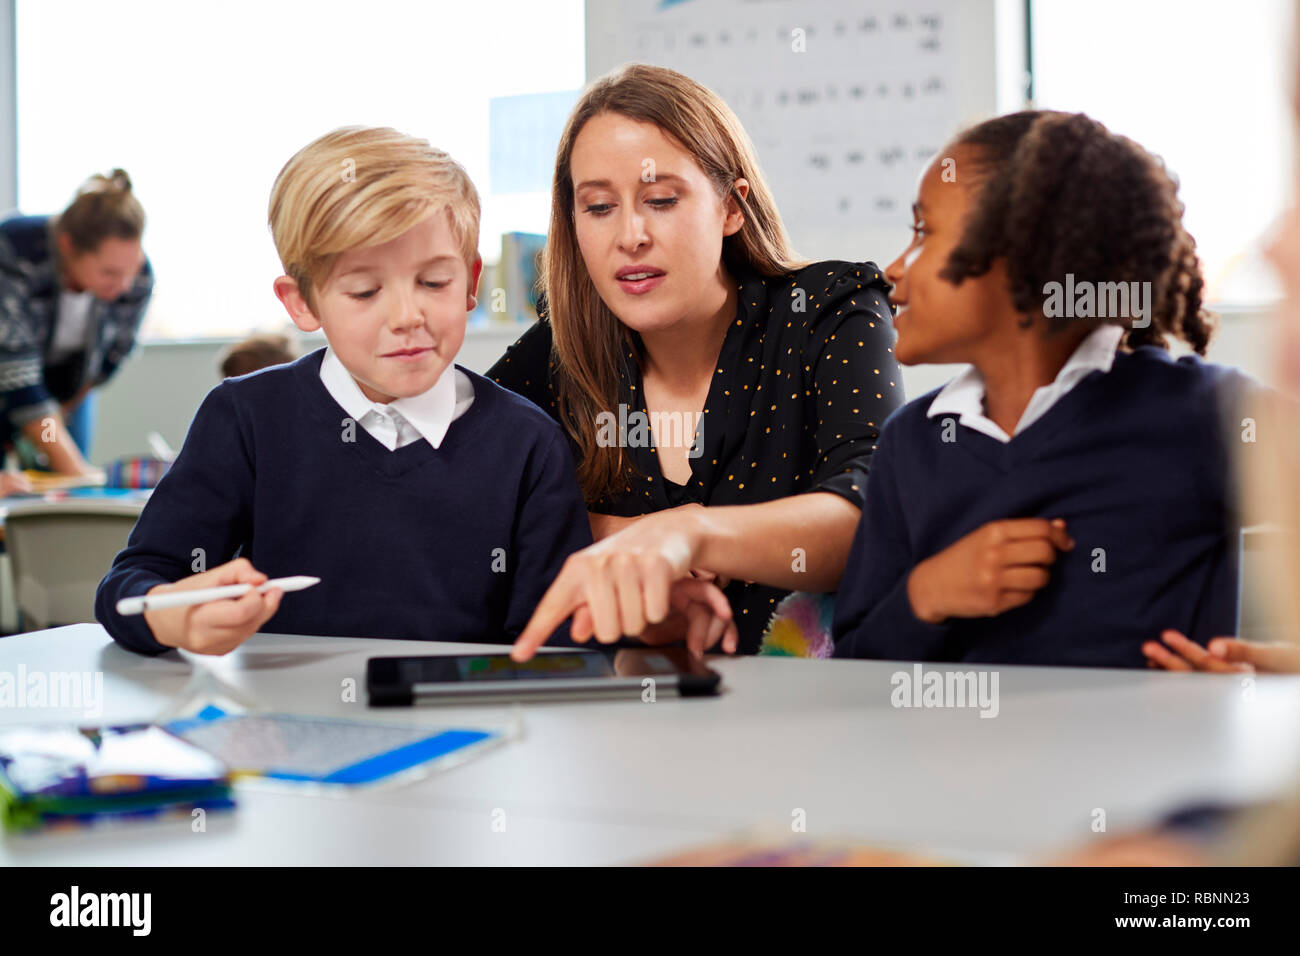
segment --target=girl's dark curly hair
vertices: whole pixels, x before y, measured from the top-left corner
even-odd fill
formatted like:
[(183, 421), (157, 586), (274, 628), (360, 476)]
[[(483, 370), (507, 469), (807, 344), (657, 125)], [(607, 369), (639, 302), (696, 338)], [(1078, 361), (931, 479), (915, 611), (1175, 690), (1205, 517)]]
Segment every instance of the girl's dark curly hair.
[[(1158, 157), (1085, 115), (1046, 111), (1024, 111), (988, 120), (961, 133), (949, 147), (968, 147), (971, 154), (961, 171), (978, 190), (961, 237), (940, 275), (955, 284), (987, 273), (996, 258), (1005, 260), (1014, 307), (1027, 315), (1042, 315), (1048, 282), (1064, 283), (1069, 272), (1077, 283), (1150, 282), (1150, 323), (1144, 328), (1132, 328), (1132, 316), (1102, 319), (1126, 327), (1125, 344), (1131, 348), (1148, 344), (1167, 348), (1167, 334), (1181, 339), (1202, 356), (1214, 331), (1213, 317), (1202, 308), (1203, 281), (1194, 241), (1184, 228), (1177, 183)], [(1077, 319), (1047, 318), (1049, 331), (1058, 331)]]

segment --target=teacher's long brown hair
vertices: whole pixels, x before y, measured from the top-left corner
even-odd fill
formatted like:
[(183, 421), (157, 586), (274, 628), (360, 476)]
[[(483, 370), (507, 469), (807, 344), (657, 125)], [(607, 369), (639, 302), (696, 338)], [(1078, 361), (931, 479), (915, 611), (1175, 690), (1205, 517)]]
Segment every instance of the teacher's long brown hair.
[[(720, 97), (686, 76), (665, 68), (633, 63), (600, 78), (587, 89), (571, 115), (559, 143), (553, 181), (550, 230), (543, 260), (541, 282), (552, 327), (556, 364), (555, 381), (561, 421), (580, 449), (578, 476), (588, 506), (626, 487), (630, 463), (621, 447), (597, 444), (596, 423), (599, 412), (617, 410), (620, 365), (631, 344), (630, 334), (600, 297), (587, 271), (577, 243), (571, 157), (575, 141), (586, 123), (600, 113), (611, 112), (654, 125), (679, 142), (713, 183), (720, 197), (733, 199), (745, 216), (740, 231), (723, 239), (722, 261), (731, 276), (750, 271), (774, 277), (806, 265), (794, 253), (749, 139), (737, 117)], [(733, 187), (736, 179), (748, 180), (748, 197), (741, 197)]]

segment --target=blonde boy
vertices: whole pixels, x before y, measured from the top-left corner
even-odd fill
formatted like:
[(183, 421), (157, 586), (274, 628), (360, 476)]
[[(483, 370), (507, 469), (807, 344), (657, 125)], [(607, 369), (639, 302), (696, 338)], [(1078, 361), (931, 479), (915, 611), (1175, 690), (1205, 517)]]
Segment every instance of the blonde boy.
[[(592, 542), (567, 443), (552, 420), (529, 402), (454, 364), (479, 278), (477, 194), (465, 171), (443, 152), (391, 129), (348, 127), (324, 135), (297, 153), (276, 177), (269, 208), (270, 228), (285, 271), (273, 287), (295, 325), (306, 331), (323, 330), (329, 345), (288, 364), (227, 380), (211, 391), (194, 417), (182, 452), (151, 498), (96, 595), (96, 615), (118, 642), (144, 654), (176, 647), (209, 654), (225, 654), (257, 631), (424, 640), (509, 642), (517, 635), (568, 554)], [(299, 574), (321, 577), (321, 585), (285, 596), (279, 590), (131, 617), (116, 614), (116, 601), (133, 595), (265, 580)]]

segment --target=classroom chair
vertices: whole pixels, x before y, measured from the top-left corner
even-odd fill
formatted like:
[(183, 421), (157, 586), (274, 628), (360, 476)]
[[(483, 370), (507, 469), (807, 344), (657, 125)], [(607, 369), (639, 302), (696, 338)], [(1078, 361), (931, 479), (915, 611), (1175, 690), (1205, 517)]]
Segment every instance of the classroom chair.
[(143, 503), (136, 501), (82, 501), (71, 499), (55, 502), (31, 501), (9, 507), (3, 520), (19, 631), (29, 631), (68, 624), (95, 621), (93, 605), (96, 588), (118, 552), (125, 546)]

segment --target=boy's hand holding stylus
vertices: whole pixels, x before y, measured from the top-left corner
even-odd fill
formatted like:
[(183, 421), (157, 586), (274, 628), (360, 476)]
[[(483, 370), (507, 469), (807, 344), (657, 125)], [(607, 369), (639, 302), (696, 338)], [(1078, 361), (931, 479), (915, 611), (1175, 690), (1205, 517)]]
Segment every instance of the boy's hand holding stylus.
[(1049, 570), (1059, 551), (1069, 551), (1075, 546), (1062, 519), (1029, 518), (1001, 520), (987, 523), (931, 557), (917, 564), (908, 578), (907, 591), (913, 612), (919, 620), (937, 624), (951, 617), (976, 617), (993, 616), (1028, 603), (1050, 580)]
[(246, 558), (238, 558), (208, 571), (196, 574), (173, 583), (156, 586), (148, 591), (149, 595), (246, 583), (255, 587), (239, 598), (211, 601), (197, 605), (144, 611), (144, 616), (156, 640), (161, 644), (203, 654), (220, 655), (230, 652), (259, 630), (277, 611), (284, 592), (277, 587), (262, 594), (256, 588), (268, 580), (267, 575), (255, 569)]

